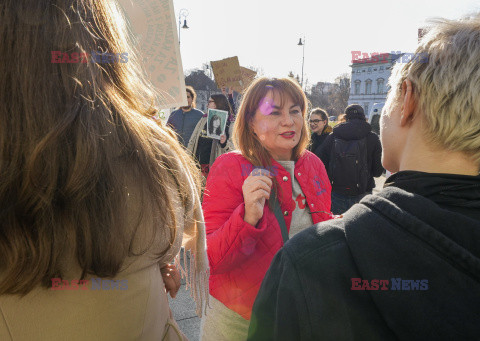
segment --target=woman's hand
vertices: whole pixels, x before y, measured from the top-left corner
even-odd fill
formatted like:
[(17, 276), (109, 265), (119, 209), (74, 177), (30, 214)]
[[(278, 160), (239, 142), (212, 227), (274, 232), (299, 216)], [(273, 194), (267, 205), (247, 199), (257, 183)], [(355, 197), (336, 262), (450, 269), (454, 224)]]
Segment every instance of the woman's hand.
[(220, 137), (220, 144), (224, 144), (225, 143), (227, 139), (225, 134), (222, 134)]
[(175, 298), (178, 291), (181, 285), (181, 277), (179, 272), (175, 266), (174, 264), (168, 264), (161, 268), (161, 272), (167, 294), (170, 293), (171, 298)]
[(257, 168), (253, 170), (244, 182), (242, 188), (245, 205), (245, 210), (244, 221), (254, 226), (255, 226), (262, 217), (265, 201), (269, 199), (272, 185), (271, 174), (266, 170)]

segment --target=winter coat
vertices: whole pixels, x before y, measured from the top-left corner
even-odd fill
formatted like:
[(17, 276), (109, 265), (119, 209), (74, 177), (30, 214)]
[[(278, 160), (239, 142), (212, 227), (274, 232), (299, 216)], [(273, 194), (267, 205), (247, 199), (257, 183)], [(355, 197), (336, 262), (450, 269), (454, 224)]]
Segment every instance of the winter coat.
[[(323, 143), (328, 136), (332, 131), (332, 127), (328, 125), (327, 124), (319, 136), (317, 133), (312, 133), (311, 136), (311, 143), (308, 149), (312, 152), (316, 152)], [(318, 154), (315, 155), (319, 156)]]
[[(337, 125), (333, 128), (333, 132), (326, 138), (324, 142), (315, 152), (316, 155), (320, 157), (325, 166), (330, 178), (332, 178), (329, 165), (331, 154), (333, 151), (335, 138), (339, 138), (347, 141), (354, 140), (358, 140), (366, 138), (368, 174), (367, 192), (371, 192), (375, 186), (374, 177), (379, 177), (383, 172), (383, 168), (381, 163), (382, 147), (378, 135), (372, 132), (370, 124), (362, 119), (352, 119)], [(335, 192), (335, 187), (333, 187), (331, 191)]]
[(404, 171), (387, 178), (386, 187), (379, 194), (367, 196), (345, 213), (343, 217), (319, 224), (299, 233), (287, 243), (275, 257), (258, 294), (253, 310), (248, 340), (469, 340), (479, 340), (480, 333), (480, 176), (471, 176)]
[[(245, 207), (242, 189), (243, 183), (253, 169), (252, 165), (238, 150), (220, 156), (215, 162), (208, 177), (203, 201), (203, 206), (207, 235), (207, 252), (210, 264), (210, 294), (230, 309), (236, 312), (246, 319), (250, 319), (251, 309), (262, 280), (275, 254), (283, 245), (280, 227), (273, 212), (265, 204), (263, 216), (255, 227), (244, 221)], [(312, 221), (316, 223), (330, 218), (330, 196), (331, 188), (323, 163), (312, 153), (306, 150), (295, 164), (295, 176), (301, 187), (312, 215)], [(297, 204), (292, 197), (292, 182), (290, 174), (277, 162), (272, 160), (273, 167), (270, 171), (274, 174), (279, 186), (279, 200), (287, 228), (290, 229), (291, 216)]]

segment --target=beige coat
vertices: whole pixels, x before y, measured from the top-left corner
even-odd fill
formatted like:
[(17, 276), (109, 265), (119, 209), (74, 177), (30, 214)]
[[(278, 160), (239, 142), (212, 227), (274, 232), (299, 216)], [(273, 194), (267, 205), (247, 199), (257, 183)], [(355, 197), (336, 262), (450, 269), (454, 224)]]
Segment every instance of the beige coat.
[[(184, 206), (179, 202), (178, 191), (172, 181), (168, 181), (169, 191), (176, 202), (177, 233), (175, 241), (168, 254), (159, 261), (153, 255), (169, 246), (169, 231), (154, 225), (152, 213), (143, 219), (138, 229), (133, 249), (139, 252), (151, 245), (147, 252), (141, 256), (127, 258), (121, 271), (117, 274), (116, 279), (127, 281), (128, 288), (124, 290), (91, 290), (91, 280), (87, 285), (90, 290), (51, 290), (38, 287), (22, 298), (9, 295), (0, 296), (0, 341), (13, 340), (17, 341), (30, 340), (100, 340), (104, 341), (161, 340), (185, 340), (184, 336), (173, 319), (169, 307), (164, 285), (160, 271), (160, 267), (172, 261), (178, 254), (182, 244), (196, 254), (191, 275), (187, 281), (193, 289), (197, 303), (197, 313), (202, 314), (205, 308), (208, 290), (208, 265), (205, 252), (205, 235), (202, 215), (198, 198)], [(135, 185), (135, 178), (127, 173), (128, 203), (128, 215), (133, 225), (139, 211), (138, 202), (139, 192)], [(73, 251), (65, 257), (66, 280), (79, 279), (81, 271), (74, 258)], [(186, 176), (185, 171), (180, 169), (179, 176), (181, 181), (191, 182), (191, 178)], [(152, 229), (157, 229), (156, 237), (152, 239)]]

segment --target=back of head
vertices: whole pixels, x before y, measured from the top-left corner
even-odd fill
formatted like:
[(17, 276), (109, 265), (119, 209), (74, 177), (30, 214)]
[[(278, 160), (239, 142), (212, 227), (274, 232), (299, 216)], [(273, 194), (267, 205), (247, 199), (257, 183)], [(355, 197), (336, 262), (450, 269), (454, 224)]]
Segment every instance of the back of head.
[(432, 25), (427, 33), (420, 42), (413, 59), (406, 64), (396, 63), (389, 81), (391, 88), (386, 105), (388, 113), (397, 104), (401, 91), (402, 82), (407, 78), (412, 82), (414, 95), (422, 112), (423, 128), (425, 137), (433, 146), (452, 151), (462, 152), (471, 157), (476, 163), (480, 165), (480, 65), (480, 15), (478, 14), (459, 20), (436, 19), (432, 21)]
[[(151, 203), (158, 212), (159, 223), (175, 218), (164, 182), (178, 166), (176, 159), (188, 159), (173, 136), (149, 118), (154, 112), (154, 96), (138, 65), (128, 37), (125, 24), (115, 2), (104, 0), (76, 0), (72, 1), (48, 0), (3, 0), (0, 12), (0, 74), (0, 156), (1, 160), (0, 205), (2, 209), (0, 248), (0, 266), (1, 272), (0, 293), (27, 293), (40, 282), (47, 286), (52, 277), (62, 275), (61, 264), (64, 251), (73, 249), (84, 276), (88, 273), (100, 276), (114, 276), (129, 253), (133, 236), (127, 232), (125, 209), (128, 195), (125, 185), (125, 174), (134, 174), (144, 201)], [(128, 52), (128, 63), (96, 63), (89, 60), (85, 63), (51, 63), (52, 51), (68, 52), (71, 57), (94, 51), (114, 53)], [(192, 198), (186, 184), (178, 183), (184, 202)], [(174, 157), (166, 154), (159, 140), (173, 152)], [(172, 229), (172, 242), (175, 235), (175, 226), (165, 226)]]
[(353, 120), (351, 119), (356, 119), (365, 120), (366, 119), (363, 107), (357, 104), (352, 104), (348, 106), (347, 106), (344, 113), (346, 121)]

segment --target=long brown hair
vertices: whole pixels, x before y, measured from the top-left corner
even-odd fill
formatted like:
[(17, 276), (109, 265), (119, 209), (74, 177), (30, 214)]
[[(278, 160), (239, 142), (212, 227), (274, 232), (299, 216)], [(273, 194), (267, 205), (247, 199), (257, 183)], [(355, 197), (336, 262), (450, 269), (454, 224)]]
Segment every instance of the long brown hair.
[[(0, 141), (0, 294), (26, 294), (39, 284), (48, 285), (52, 277), (62, 276), (62, 264), (65, 252), (73, 249), (84, 279), (87, 273), (107, 278), (117, 274), (126, 256), (135, 254), (132, 245), (137, 229), (127, 225), (127, 198), (130, 190), (125, 185), (127, 177), (137, 183), (140, 194), (139, 206), (143, 209), (134, 225), (138, 227), (145, 213), (145, 207), (153, 207), (157, 229), (170, 229), (170, 245), (175, 240), (175, 208), (165, 184), (167, 178), (174, 182), (184, 206), (192, 202), (192, 190), (187, 184), (176, 181), (176, 174), (182, 166), (178, 158), (199, 184), (195, 166), (168, 129), (155, 124), (149, 117), (155, 113), (153, 106), (155, 95), (142, 73), (115, 2), (104, 0), (35, 0), (4, 0), (0, 8)], [(128, 54), (128, 63), (51, 63), (51, 51), (87, 53), (97, 51)], [(168, 252), (169, 247), (157, 256)]]
[[(268, 91), (272, 91), (280, 96), (281, 100), (280, 106), (284, 106), (285, 96), (290, 97), (293, 102), (301, 107), (302, 115), (304, 119), (299, 143), (293, 148), (292, 157), (296, 162), (305, 150), (310, 140), (309, 129), (305, 117), (308, 105), (308, 101), (301, 87), (293, 80), (289, 78), (267, 78), (265, 77), (254, 80), (244, 93), (234, 126), (234, 130), (233, 134), (235, 147), (240, 150), (243, 156), (251, 162), (254, 166), (272, 169), (271, 155), (255, 135), (251, 126), (255, 113), (262, 99), (267, 95)], [(274, 181), (275, 190), (278, 186)]]

